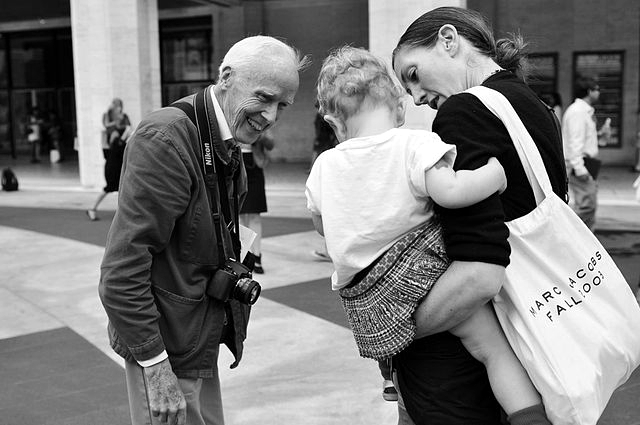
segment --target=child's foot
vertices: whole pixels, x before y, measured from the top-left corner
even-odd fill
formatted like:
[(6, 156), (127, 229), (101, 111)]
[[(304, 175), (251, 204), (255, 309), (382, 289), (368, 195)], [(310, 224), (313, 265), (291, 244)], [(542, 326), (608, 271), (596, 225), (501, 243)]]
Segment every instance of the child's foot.
[(398, 401), (398, 394), (396, 389), (392, 381), (388, 380), (384, 380), (383, 385), (383, 391), (382, 393), (384, 400), (392, 402), (397, 401)]
[(96, 214), (96, 210), (94, 209), (89, 209), (85, 211), (87, 215), (91, 221), (95, 221), (99, 219), (98, 218)]

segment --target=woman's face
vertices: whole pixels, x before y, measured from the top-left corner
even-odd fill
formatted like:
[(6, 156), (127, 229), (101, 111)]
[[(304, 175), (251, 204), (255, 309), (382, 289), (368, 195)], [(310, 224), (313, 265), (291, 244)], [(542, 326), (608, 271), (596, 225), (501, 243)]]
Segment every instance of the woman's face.
[(403, 48), (396, 54), (394, 62), (394, 71), (409, 95), (411, 95), (416, 105), (426, 104), (437, 110), (447, 98), (464, 90), (464, 86), (461, 82), (456, 71), (460, 69), (456, 57), (450, 54), (449, 45), (437, 41), (433, 47), (415, 46), (408, 46)]

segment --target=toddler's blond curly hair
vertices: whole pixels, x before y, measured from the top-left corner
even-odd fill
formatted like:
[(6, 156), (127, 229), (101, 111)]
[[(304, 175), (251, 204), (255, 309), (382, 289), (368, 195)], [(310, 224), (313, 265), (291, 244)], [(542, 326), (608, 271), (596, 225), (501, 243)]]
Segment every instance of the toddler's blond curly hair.
[(404, 92), (395, 81), (391, 75), (384, 61), (365, 49), (348, 46), (344, 46), (333, 51), (324, 61), (317, 81), (317, 96), (319, 113), (323, 115), (328, 114), (344, 120), (359, 112), (365, 101), (375, 105), (385, 104), (392, 110), (399, 104)]

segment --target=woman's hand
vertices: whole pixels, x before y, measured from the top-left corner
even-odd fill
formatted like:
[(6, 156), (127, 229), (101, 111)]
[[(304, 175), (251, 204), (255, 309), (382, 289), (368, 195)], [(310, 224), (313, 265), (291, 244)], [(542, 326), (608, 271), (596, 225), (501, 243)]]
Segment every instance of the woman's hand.
[(504, 281), (505, 267), (488, 263), (476, 262), (454, 261), (445, 272), (437, 281), (428, 295), (419, 305), (414, 313), (414, 318), (416, 322), (416, 339), (448, 330), (464, 321), (495, 296), (500, 290)]

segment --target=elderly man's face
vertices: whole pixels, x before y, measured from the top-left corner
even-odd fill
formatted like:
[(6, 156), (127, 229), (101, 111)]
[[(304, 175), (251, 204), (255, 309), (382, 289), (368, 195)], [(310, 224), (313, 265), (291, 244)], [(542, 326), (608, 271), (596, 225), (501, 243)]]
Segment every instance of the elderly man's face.
[(228, 122), (232, 133), (237, 142), (248, 144), (254, 143), (262, 133), (275, 123), (284, 109), (293, 103), (299, 84), (298, 72), (292, 63), (267, 60), (261, 63), (245, 64), (242, 69), (230, 70), (222, 73), (221, 80), (222, 93), (221, 106)]

